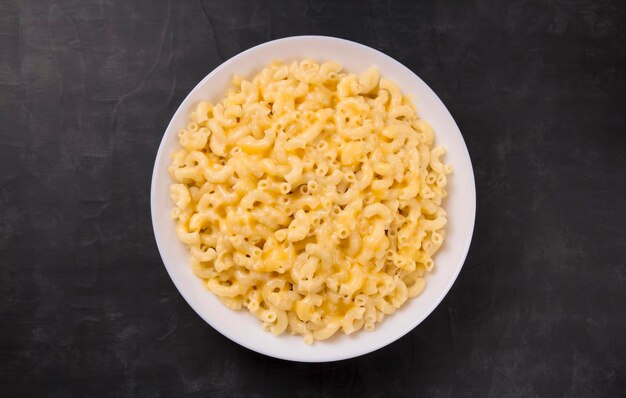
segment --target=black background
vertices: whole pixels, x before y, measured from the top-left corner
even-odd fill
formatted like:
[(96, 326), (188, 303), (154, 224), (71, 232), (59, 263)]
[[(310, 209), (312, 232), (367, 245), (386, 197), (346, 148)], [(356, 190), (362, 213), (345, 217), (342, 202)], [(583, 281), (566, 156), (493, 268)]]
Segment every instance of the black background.
[[(4, 396), (159, 396), (272, 397), (282, 393), (294, 396), (593, 397), (623, 396), (626, 386), (626, 276), (625, 257), (626, 137), (625, 122), (626, 3), (622, 1), (344, 1), (316, 2), (266, 1), (157, 1), (1, 0), (0, 9), (0, 394)], [(178, 293), (163, 266), (154, 241), (149, 213), (149, 184), (155, 154), (169, 118), (192, 87), (221, 62), (247, 48), (272, 39), (299, 34), (323, 34), (355, 40), (390, 54), (422, 77), (444, 101), (462, 130), (474, 164), (479, 208), (473, 242), (464, 269), (443, 303), (417, 329), (384, 349), (357, 359), (325, 364), (299, 364), (272, 359), (247, 350), (221, 336), (197, 316)]]

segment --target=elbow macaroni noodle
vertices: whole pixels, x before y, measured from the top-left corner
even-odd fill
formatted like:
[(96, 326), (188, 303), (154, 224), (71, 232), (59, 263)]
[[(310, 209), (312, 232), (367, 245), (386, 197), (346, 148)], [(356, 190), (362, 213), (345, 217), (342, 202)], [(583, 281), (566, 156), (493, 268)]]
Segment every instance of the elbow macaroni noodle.
[(372, 329), (387, 315), (393, 314), (405, 301), (420, 294), (425, 288), (425, 273), (434, 269), (433, 256), (445, 239), (446, 212), (441, 206), (451, 165), (441, 162), (446, 149), (435, 145), (432, 127), (417, 115), (411, 100), (392, 82), (380, 77), (377, 68), (371, 67), (360, 75), (342, 72), (341, 64), (305, 60), (288, 64), (273, 62), (250, 81), (235, 75), (232, 87), (220, 103), (199, 102), (187, 127), (177, 132), (181, 148), (173, 153), (169, 173), (176, 182), (170, 188), (178, 238), (190, 249), (192, 270), (227, 307), (238, 310), (245, 307), (263, 323), (263, 328), (277, 335), (286, 332), (303, 336), (305, 343), (328, 338), (340, 330), (346, 334)]

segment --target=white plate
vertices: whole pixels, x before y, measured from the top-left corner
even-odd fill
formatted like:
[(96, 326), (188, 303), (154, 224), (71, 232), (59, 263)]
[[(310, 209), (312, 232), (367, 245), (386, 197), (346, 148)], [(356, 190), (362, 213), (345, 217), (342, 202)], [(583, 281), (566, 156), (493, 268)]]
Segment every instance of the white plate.
[[(157, 154), (152, 177), (151, 198), (152, 221), (157, 244), (167, 271), (181, 294), (190, 305), (208, 324), (233, 341), (256, 352), (282, 359), (306, 362), (322, 362), (346, 359), (371, 352), (389, 344), (403, 336), (423, 321), (441, 301), (454, 282), (462, 267), (471, 242), (475, 216), (475, 187), (471, 161), (460, 131), (445, 106), (431, 89), (409, 69), (383, 53), (363, 45), (337, 38), (317, 36), (298, 36), (264, 43), (229, 59), (205, 77), (188, 95), (177, 110), (168, 126)], [(234, 311), (225, 307), (191, 272), (188, 251), (175, 235), (174, 224), (169, 215), (173, 205), (169, 197), (169, 186), (172, 182), (167, 171), (171, 152), (178, 146), (176, 132), (187, 125), (189, 114), (196, 103), (202, 100), (217, 102), (222, 98), (233, 74), (251, 76), (275, 59), (287, 60), (309, 58), (320, 61), (331, 60), (341, 63), (347, 71), (360, 72), (372, 65), (378, 66), (383, 76), (396, 82), (405, 94), (413, 94), (418, 113), (432, 125), (435, 131), (436, 143), (446, 146), (448, 150), (445, 161), (453, 164), (455, 173), (449, 176), (448, 190), (449, 195), (443, 204), (448, 213), (447, 235), (443, 248), (435, 257), (435, 270), (427, 276), (427, 287), (421, 295), (408, 301), (399, 311), (388, 317), (371, 332), (361, 331), (349, 336), (339, 333), (330, 340), (315, 342), (312, 346), (304, 345), (301, 337), (287, 335), (275, 336), (261, 329), (261, 323), (247, 311)]]

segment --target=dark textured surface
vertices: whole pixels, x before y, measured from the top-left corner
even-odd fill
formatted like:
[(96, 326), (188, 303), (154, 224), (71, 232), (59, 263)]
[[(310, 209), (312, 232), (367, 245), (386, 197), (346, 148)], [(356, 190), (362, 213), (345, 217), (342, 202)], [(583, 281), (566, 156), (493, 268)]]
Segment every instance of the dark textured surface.
[[(626, 215), (626, 135), (625, 122), (626, 4), (622, 1), (417, 2), (407, 1), (296, 2), (284, 1), (157, 1), (1, 0), (0, 15), (0, 396), (159, 396), (272, 397), (282, 393), (300, 397), (334, 396), (553, 397), (616, 397), (626, 392)], [(462, 130), (474, 163), (478, 196), (478, 215), (473, 243), (462, 273), (446, 299), (424, 323), (395, 344), (357, 359), (327, 364), (297, 364), (264, 357), (237, 346), (206, 325), (183, 300), (165, 272), (154, 242), (149, 215), (149, 183), (154, 156), (167, 122), (188, 91), (214, 67), (240, 51), (267, 40), (298, 34), (323, 34), (352, 39), (384, 51), (416, 72), (441, 96)]]

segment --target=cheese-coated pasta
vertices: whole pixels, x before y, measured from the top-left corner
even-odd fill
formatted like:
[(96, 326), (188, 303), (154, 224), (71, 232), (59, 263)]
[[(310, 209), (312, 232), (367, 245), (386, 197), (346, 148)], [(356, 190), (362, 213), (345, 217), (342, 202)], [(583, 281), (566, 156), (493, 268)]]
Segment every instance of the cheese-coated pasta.
[(433, 127), (417, 116), (413, 103), (395, 83), (382, 77), (374, 66), (359, 74), (342, 72), (342, 66), (334, 62), (318, 63), (309, 59), (288, 64), (273, 62), (250, 80), (238, 75), (233, 78), (233, 87), (217, 105), (202, 100), (191, 113), (189, 125), (177, 133), (181, 148), (173, 153), (169, 171), (174, 182), (170, 189), (177, 236), (190, 249), (192, 273), (205, 281), (206, 287), (231, 309), (245, 308), (260, 320), (264, 329), (277, 335), (286, 332), (303, 336), (305, 343), (329, 338), (339, 331), (349, 335), (362, 329), (369, 331), (411, 298), (418, 296), (426, 287), (425, 274), (434, 268), (433, 256), (443, 246), (447, 216), (441, 205), (453, 166), (443, 163), (446, 148), (434, 145)]

